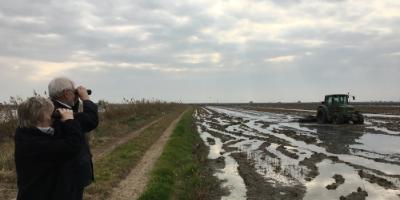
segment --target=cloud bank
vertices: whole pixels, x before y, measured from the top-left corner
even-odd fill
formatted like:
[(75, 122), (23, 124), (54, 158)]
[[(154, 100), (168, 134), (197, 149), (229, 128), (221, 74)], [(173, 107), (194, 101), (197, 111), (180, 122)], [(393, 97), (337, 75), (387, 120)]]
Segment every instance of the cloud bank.
[(0, 3), (0, 79), (1, 101), (7, 100), (10, 95), (30, 96), (33, 90), (44, 91), (50, 79), (56, 76), (69, 76), (78, 83), (93, 88), (95, 99), (120, 100), (124, 97), (161, 99), (171, 101), (196, 102), (218, 102), (319, 101), (325, 93), (353, 93), (361, 100), (400, 100), (400, 78), (400, 2), (388, 0), (373, 0), (368, 3), (358, 0), (325, 1), (321, 0), (238, 0), (140, 1), (118, 0), (114, 1), (92, 0), (53, 1), (49, 0), (5, 0)]

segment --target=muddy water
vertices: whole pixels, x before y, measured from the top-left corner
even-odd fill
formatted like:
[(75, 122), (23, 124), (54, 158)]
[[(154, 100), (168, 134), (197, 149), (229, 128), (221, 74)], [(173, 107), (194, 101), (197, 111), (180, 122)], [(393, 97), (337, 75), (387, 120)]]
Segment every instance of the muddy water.
[(353, 148), (357, 148), (367, 150), (369, 151), (392, 155), (393, 154), (400, 154), (400, 138), (399, 136), (387, 135), (377, 134), (365, 133), (358, 139), (356, 141), (358, 144), (350, 146)]
[[(354, 195), (357, 191), (366, 191), (367, 196), (359, 192), (363, 199), (399, 199), (400, 189), (400, 132), (396, 126), (386, 127), (387, 124), (395, 124), (392, 116), (387, 117), (380, 115), (366, 117), (366, 125), (334, 125), (300, 124), (294, 120), (300, 116), (272, 113), (224, 107), (206, 107), (198, 110), (195, 114), (198, 131), (205, 144), (210, 147), (209, 159), (224, 163), (223, 167), (217, 167), (215, 175), (223, 182), (222, 186), (230, 191), (229, 195), (221, 198), (224, 199), (338, 199), (342, 196), (348, 199), (355, 199)], [(339, 184), (335, 189), (327, 189), (327, 186), (335, 182), (334, 175), (341, 175), (344, 179), (344, 183)]]

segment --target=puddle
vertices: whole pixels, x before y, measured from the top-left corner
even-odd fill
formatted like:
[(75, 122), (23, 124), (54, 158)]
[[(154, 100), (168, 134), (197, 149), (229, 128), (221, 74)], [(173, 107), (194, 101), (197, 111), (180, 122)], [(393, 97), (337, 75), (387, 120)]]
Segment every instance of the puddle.
[[(238, 164), (231, 156), (227, 155), (222, 148), (223, 142), (218, 138), (213, 136), (209, 133), (201, 130), (201, 129), (198, 123), (197, 129), (200, 134), (200, 136), (205, 144), (209, 147), (209, 152), (208, 159), (216, 159), (222, 156), (224, 159), (225, 165), (223, 169), (217, 171), (214, 175), (219, 179), (223, 181), (222, 186), (223, 188), (227, 188), (230, 192), (229, 195), (220, 197), (223, 200), (233, 200), (231, 199), (240, 200), (246, 200), (246, 191), (247, 193), (246, 187), (242, 178), (238, 172)], [(211, 144), (207, 141), (209, 138), (213, 139), (215, 143)], [(199, 117), (196, 111), (195, 118)]]
[[(319, 168), (320, 175), (316, 177), (313, 181), (306, 183), (307, 191), (306, 195), (303, 200), (313, 200), (317, 199), (332, 200), (336, 200), (340, 198), (341, 195), (346, 196), (351, 193), (357, 191), (358, 186), (363, 190), (367, 191), (368, 195), (367, 199), (400, 199), (396, 194), (400, 193), (398, 190), (388, 190), (380, 187), (376, 184), (372, 184), (360, 178), (360, 177), (357, 173), (356, 169), (342, 163), (334, 163), (329, 160), (324, 160), (316, 166)], [(332, 177), (336, 174), (342, 175), (345, 180), (343, 184), (338, 186), (337, 190), (328, 190), (326, 186), (335, 182)]]
[(293, 111), (306, 112), (314, 113), (317, 111), (313, 110), (298, 109), (293, 109), (281, 108), (277, 108), (267, 107), (265, 108), (279, 110)]
[(372, 126), (374, 127), (367, 127), (368, 129), (372, 129), (376, 131), (382, 132), (387, 134), (396, 135), (400, 135), (400, 132), (396, 131), (388, 130), (387, 128)]
[(362, 135), (360, 139), (357, 140), (357, 143), (361, 143), (356, 145), (351, 145), (352, 148), (356, 148), (370, 151), (374, 152), (378, 152), (382, 154), (400, 154), (400, 137), (398, 136), (375, 134), (373, 134), (367, 133)]
[(246, 191), (247, 193), (246, 187), (242, 178), (239, 174), (238, 169), (238, 165), (236, 161), (230, 156), (226, 155), (225, 157), (224, 155), (225, 161), (225, 168), (221, 170), (222, 171), (216, 173), (216, 175), (220, 180), (224, 180), (225, 182), (221, 185), (225, 188), (228, 188), (230, 192), (231, 193), (227, 196), (222, 196), (221, 200), (245, 200), (246, 198)]
[(392, 115), (378, 114), (364, 113), (363, 115), (367, 117), (372, 117), (387, 118), (400, 118), (400, 115)]
[[(198, 128), (198, 132), (201, 133), (200, 136), (205, 144), (207, 144), (208, 147), (209, 145), (209, 153), (208, 158), (211, 159), (216, 159), (220, 157), (223, 152), (222, 147), (222, 143), (220, 139), (212, 136), (212, 135), (206, 132), (200, 130), (200, 128)], [(214, 145), (210, 145), (208, 141), (207, 142), (207, 138), (212, 138), (215, 142), (215, 144)]]

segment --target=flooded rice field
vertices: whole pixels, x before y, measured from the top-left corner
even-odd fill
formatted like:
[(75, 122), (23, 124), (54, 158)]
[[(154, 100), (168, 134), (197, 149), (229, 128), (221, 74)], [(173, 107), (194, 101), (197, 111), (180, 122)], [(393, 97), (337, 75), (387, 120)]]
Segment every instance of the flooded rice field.
[(212, 166), (215, 170), (214, 175), (221, 180), (223, 189), (227, 191), (223, 199), (235, 200), (246, 199), (303, 199), (307, 200), (324, 199), (400, 199), (400, 116), (393, 115), (389, 116), (376, 114), (366, 115), (365, 124), (361, 125), (348, 124), (344, 125), (317, 124), (315, 123), (301, 124), (296, 121), (302, 116), (286, 113), (279, 113), (250, 110), (232, 107), (210, 107), (199, 108), (195, 113), (197, 129), (201, 137), (210, 150), (208, 157)]

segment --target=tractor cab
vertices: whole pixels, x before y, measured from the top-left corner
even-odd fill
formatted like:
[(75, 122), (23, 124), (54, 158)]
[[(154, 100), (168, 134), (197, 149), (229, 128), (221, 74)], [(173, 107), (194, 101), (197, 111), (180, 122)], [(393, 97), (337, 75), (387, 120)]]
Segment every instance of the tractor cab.
[[(348, 116), (354, 111), (354, 107), (350, 105), (349, 104), (349, 96), (345, 94), (336, 94), (332, 95), (326, 95), (325, 98), (324, 105), (326, 105), (326, 108), (329, 113), (340, 113), (341, 115)], [(335, 118), (335, 116), (327, 116), (331, 121), (334, 120), (332, 117)]]
[(329, 106), (332, 105), (345, 105), (349, 104), (349, 100), (348, 102), (349, 96), (347, 95), (328, 95), (324, 97), (326, 98), (325, 99), (324, 103)]
[[(349, 105), (349, 95), (345, 94), (334, 94), (325, 96), (325, 101), (322, 102), (322, 105), (319, 106), (317, 112), (317, 119), (319, 123), (325, 123), (329, 122), (338, 123), (346, 123), (351, 120), (355, 124), (362, 124), (364, 121), (363, 116), (359, 112), (354, 110), (354, 106)], [(353, 100), (355, 99), (353, 96)]]

